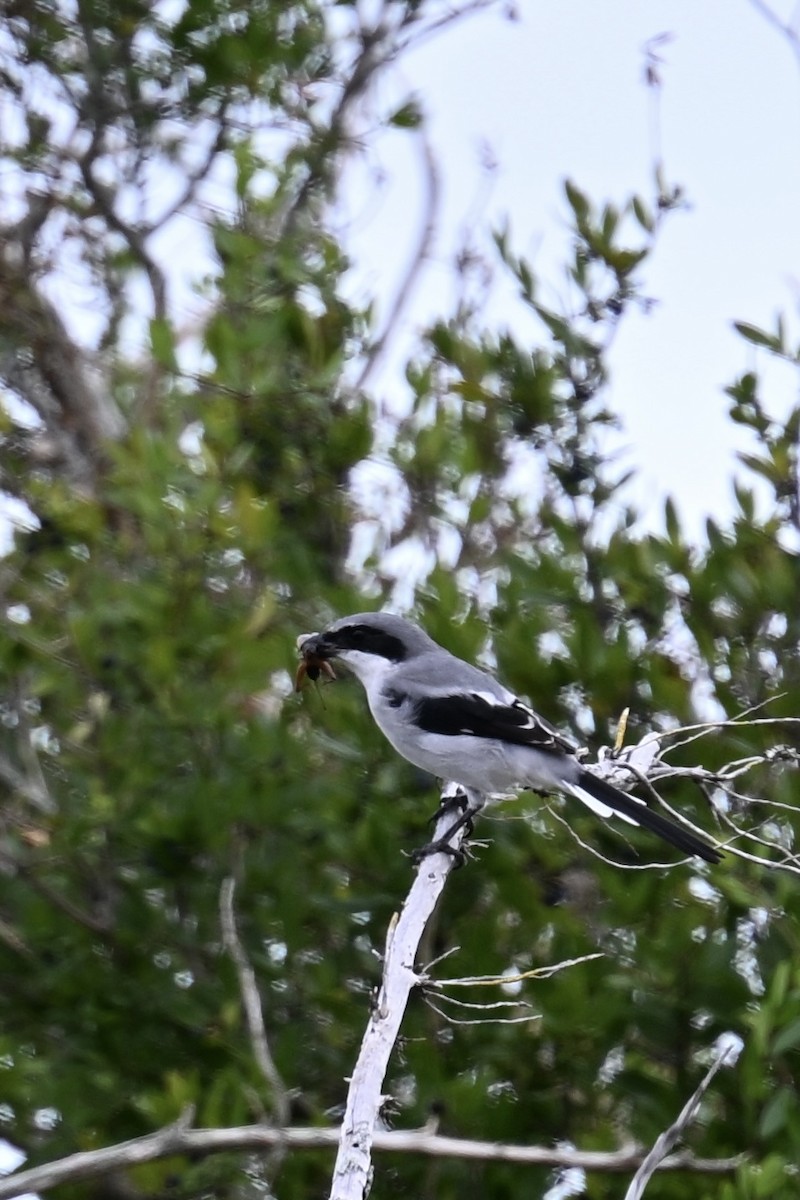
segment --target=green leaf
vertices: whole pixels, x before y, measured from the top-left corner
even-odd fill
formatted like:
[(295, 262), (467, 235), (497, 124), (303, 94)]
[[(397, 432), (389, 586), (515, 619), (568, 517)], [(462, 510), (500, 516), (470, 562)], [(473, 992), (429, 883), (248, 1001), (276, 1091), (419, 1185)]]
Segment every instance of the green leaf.
[(520, 259), (518, 265), (518, 275), (520, 282), (523, 295), (528, 302), (532, 302), (535, 294), (535, 278), (529, 266), (524, 260)]
[(773, 484), (780, 481), (782, 475), (773, 459), (738, 451), (737, 458), (754, 473), (766, 479)]
[(420, 127), (423, 122), (423, 112), (417, 99), (411, 99), (394, 112), (388, 119), (388, 124), (399, 128), (414, 129)]
[(744, 487), (737, 479), (733, 481), (734, 492), (740, 511), (745, 519), (749, 522), (753, 521), (755, 513), (755, 498), (752, 490)]
[(603, 238), (610, 247), (610, 246), (619, 224), (619, 211), (614, 205), (608, 204), (603, 211), (601, 225)]
[(668, 497), (665, 503), (665, 523), (668, 537), (671, 542), (678, 544), (681, 540), (681, 533), (680, 524), (675, 505), (672, 499)]
[(780, 1032), (775, 1038), (771, 1048), (773, 1054), (777, 1056), (782, 1054), (800, 1044), (800, 1017), (793, 1021)]
[(768, 1142), (784, 1129), (793, 1110), (797, 1110), (797, 1098), (795, 1093), (784, 1086), (773, 1095), (763, 1110), (759, 1122), (759, 1135)]
[(583, 225), (587, 220), (591, 212), (591, 206), (589, 200), (581, 190), (570, 180), (566, 179), (564, 183), (565, 194), (579, 225)]
[(609, 251), (606, 256), (607, 263), (618, 276), (625, 279), (647, 256), (647, 250), (627, 250), (622, 249)]
[(644, 230), (649, 233), (653, 232), (655, 225), (653, 215), (639, 195), (632, 198), (632, 209), (637, 220)]
[(782, 349), (780, 337), (769, 333), (757, 326), (744, 322), (734, 322), (734, 328), (743, 338), (752, 344), (770, 349), (779, 354)]

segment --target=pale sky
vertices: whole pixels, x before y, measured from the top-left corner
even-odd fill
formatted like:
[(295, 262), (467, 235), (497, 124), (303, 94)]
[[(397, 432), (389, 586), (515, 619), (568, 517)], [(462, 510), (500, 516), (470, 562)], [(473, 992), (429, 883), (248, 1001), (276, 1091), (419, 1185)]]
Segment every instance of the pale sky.
[[(643, 276), (645, 291), (660, 302), (650, 316), (628, 316), (613, 351), (610, 403), (626, 426), (614, 445), (626, 448), (625, 463), (640, 472), (630, 494), (657, 524), (666, 494), (672, 494), (692, 536), (701, 536), (706, 514), (730, 515), (736, 449), (753, 449), (746, 435), (730, 424), (723, 388), (745, 369), (768, 367), (731, 329), (734, 318), (771, 327), (782, 309), (797, 337), (800, 290), (800, 64), (785, 41), (748, 0), (520, 0), (518, 22), (510, 23), (491, 11), (474, 16), (405, 58), (394, 80), (399, 99), (405, 88), (421, 95), (442, 180), (443, 197), (436, 251), (414, 294), (405, 322), (412, 329), (441, 312), (452, 296), (451, 248), (467, 221), (474, 223), (482, 176), (482, 145), (489, 144), (498, 164), (490, 194), (477, 216), (489, 226), (510, 219), (514, 245), (556, 289), (569, 244), (562, 180), (570, 176), (593, 200), (623, 202), (633, 190), (649, 196), (655, 150), (652, 97), (643, 84), (645, 43), (662, 32), (674, 35), (661, 51), (660, 147), (669, 182), (682, 185), (691, 208), (671, 216)], [(409, 138), (394, 132), (350, 175), (350, 247), (369, 287), (389, 297), (417, 238), (422, 209), (423, 174)], [(796, 398), (796, 381), (788, 370), (772, 369), (768, 406), (780, 416)], [(376, 382), (392, 404), (404, 391), (389, 365)], [(794, 5), (775, 0), (775, 10), (788, 20)], [(513, 321), (507, 301), (499, 300), (493, 311)], [(387, 181), (376, 190), (374, 166), (386, 171)]]

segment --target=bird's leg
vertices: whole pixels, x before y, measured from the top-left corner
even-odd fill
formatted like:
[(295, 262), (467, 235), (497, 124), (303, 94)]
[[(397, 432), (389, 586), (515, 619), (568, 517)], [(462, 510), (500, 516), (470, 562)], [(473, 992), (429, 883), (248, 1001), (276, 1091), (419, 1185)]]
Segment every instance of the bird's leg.
[[(436, 811), (427, 822), (428, 826), (436, 826), (443, 818), (455, 813), (460, 815), (466, 812), (470, 814), (468, 820), (463, 823), (467, 825), (466, 837), (471, 834), (473, 825), (470, 812), (470, 800), (468, 794), (459, 787), (454, 790), (445, 789), (440, 797), (440, 801)], [(462, 826), (458, 825), (451, 831), (450, 836)]]
[(439, 853), (449, 854), (455, 861), (457, 867), (463, 866), (467, 858), (467, 853), (463, 846), (454, 847), (450, 844), (454, 836), (463, 829), (467, 830), (464, 837), (471, 835), (474, 825), (473, 818), (485, 804), (485, 798), (457, 787), (455, 792), (443, 795), (434, 820), (440, 825), (455, 808), (458, 812), (458, 816), (439, 836), (410, 854), (413, 863), (418, 866), (423, 859), (432, 854)]

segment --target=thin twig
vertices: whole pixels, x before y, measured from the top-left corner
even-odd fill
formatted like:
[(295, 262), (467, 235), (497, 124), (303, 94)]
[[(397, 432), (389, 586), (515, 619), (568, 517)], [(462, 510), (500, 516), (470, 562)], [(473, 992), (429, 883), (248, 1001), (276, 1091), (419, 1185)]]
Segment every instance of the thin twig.
[(5, 862), (13, 861), (20, 878), (51, 905), (77, 924), (94, 934), (106, 938), (114, 933), (114, 922), (111, 916), (96, 916), (86, 911), (43, 880), (32, 866), (13, 859), (4, 853), (2, 857)]
[[(416, 49), (431, 37), (437, 36), (448, 26), (463, 19), (490, 8), (498, 6), (498, 0), (474, 0), (460, 8), (453, 7), (442, 16), (415, 30), (407, 37), (399, 41), (396, 52), (399, 56), (411, 49)], [(409, 22), (406, 27), (411, 27)]]
[(110, 228), (122, 236), (131, 252), (143, 268), (149, 283), (153, 299), (153, 312), (156, 320), (165, 321), (167, 317), (167, 286), (164, 274), (147, 247), (147, 239), (152, 231), (148, 226), (139, 227), (122, 220), (116, 209), (116, 193), (112, 188), (96, 178), (93, 169), (94, 160), (98, 152), (102, 130), (98, 130), (87, 152), (78, 161), (84, 183), (98, 210)]
[(565, 827), (570, 835), (577, 844), (594, 858), (615, 869), (620, 869), (630, 871), (642, 871), (671, 869), (679, 865), (691, 862), (691, 858), (666, 862), (628, 863), (610, 858), (582, 839), (563, 816), (553, 806), (547, 806), (547, 810), (558, 823)]
[(358, 392), (364, 389), (396, 328), (423, 265), (430, 252), (437, 226), (437, 218), (440, 202), (440, 186), (438, 170), (433, 150), (427, 137), (422, 136), (420, 142), (425, 170), (425, 181), (427, 189), (426, 210), (418, 243), (384, 322), (382, 332), (369, 348), (363, 367), (354, 385), (354, 390)]
[(720, 1051), (701, 1082), (670, 1127), (660, 1135), (638, 1169), (626, 1193), (625, 1200), (640, 1200), (649, 1181), (654, 1173), (694, 1119), (703, 1096), (727, 1058), (732, 1055), (732, 1047), (727, 1043)]
[(285, 1126), (290, 1118), (290, 1104), (287, 1090), (270, 1051), (260, 996), (255, 975), (238, 934), (234, 910), (235, 878), (231, 875), (223, 881), (220, 891), (220, 915), (224, 944), (235, 965), (250, 1039), (255, 1060), (270, 1088), (272, 1100), (278, 1124)]
[(759, 726), (792, 725), (800, 725), (800, 717), (757, 718), (747, 719), (738, 718), (709, 722), (705, 722), (679, 727), (671, 730), (655, 731), (651, 736), (661, 741), (669, 738), (686, 734), (692, 735), (667, 747), (671, 751), (680, 748), (714, 732), (724, 729), (749, 728)]
[(441, 1001), (459, 1008), (468, 1009), (476, 1011), (491, 1011), (512, 1008), (531, 1008), (529, 1002), (517, 998), (513, 999), (490, 1002), (476, 1002), (460, 1000), (443, 992), (440, 997)]
[(29, 961), (35, 961), (36, 957), (31, 949), (14, 926), (2, 918), (0, 918), (0, 942), (15, 953), (19, 954)]
[[(538, 1021), (542, 1019), (541, 1014), (532, 1013), (514, 1017), (483, 1017), (476, 1019), (458, 1019), (438, 1007), (430, 998), (426, 996), (425, 1001), (428, 1007), (432, 1010), (448, 1024), (454, 1026), (512, 1025)], [(488, 1005), (479, 1007), (492, 1008), (498, 1006)]]
[(211, 142), (203, 159), (194, 170), (187, 173), (186, 182), (181, 193), (157, 219), (153, 220), (149, 227), (151, 233), (161, 228), (190, 203), (199, 187), (210, 171), (215, 159), (224, 148), (228, 127), (226, 118), (230, 100), (224, 96), (213, 119), (218, 123), (216, 134)]
[(681, 813), (668, 804), (656, 790), (648, 778), (633, 762), (622, 760), (617, 765), (631, 773), (636, 780), (647, 792), (650, 797), (662, 807), (675, 821), (703, 839), (708, 836), (706, 831), (689, 820)]
[(342, 87), (341, 95), (325, 130), (319, 133), (313, 144), (308, 147), (305, 158), (306, 174), (283, 215), (276, 233), (276, 238), (286, 238), (295, 230), (312, 197), (320, 185), (327, 185), (337, 157), (348, 141), (347, 126), (351, 112), (367, 92), (374, 76), (390, 57), (392, 31), (386, 23), (379, 22), (372, 28), (362, 23), (359, 33), (360, 50)]
[(56, 805), (48, 791), (43, 775), (38, 774), (35, 778), (31, 772), (24, 774), (2, 754), (0, 754), (0, 780), (16, 793), (42, 812), (48, 814), (53, 814), (56, 810)]
[(435, 988), (441, 990), (452, 987), (493, 986), (502, 986), (526, 981), (532, 979), (548, 979), (560, 971), (606, 956), (601, 952), (595, 952), (522, 972), (511, 974), (465, 977), (433, 980), (425, 979), (426, 987)]
[(779, 16), (770, 7), (764, 0), (750, 0), (751, 5), (775, 28), (784, 36), (800, 65), (800, 39), (797, 28), (792, 24), (783, 22)]

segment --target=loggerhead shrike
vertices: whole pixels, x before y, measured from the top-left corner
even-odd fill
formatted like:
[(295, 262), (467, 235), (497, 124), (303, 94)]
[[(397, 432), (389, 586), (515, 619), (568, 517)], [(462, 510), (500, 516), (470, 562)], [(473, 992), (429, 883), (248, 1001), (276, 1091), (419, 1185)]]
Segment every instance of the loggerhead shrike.
[(719, 850), (580, 765), (576, 757), (576, 747), (493, 677), (447, 652), (415, 624), (397, 616), (381, 613), (361, 613), (339, 619), (323, 632), (303, 635), (296, 642), (313, 677), (313, 669), (336, 659), (345, 665), (363, 684), (373, 718), (394, 749), (411, 763), (441, 779), (457, 783), (466, 789), (472, 810), (480, 808), (488, 797), (524, 788), (571, 794), (604, 819), (614, 816), (647, 829), (682, 851), (713, 863), (722, 859)]

